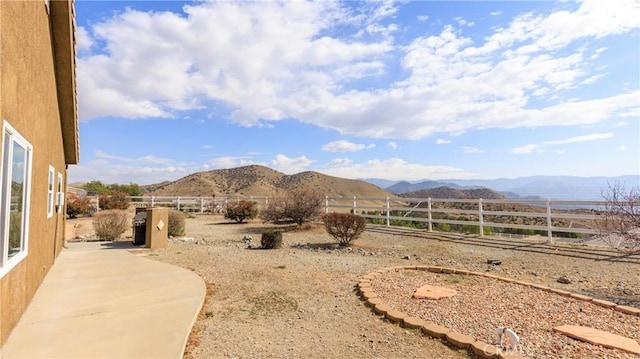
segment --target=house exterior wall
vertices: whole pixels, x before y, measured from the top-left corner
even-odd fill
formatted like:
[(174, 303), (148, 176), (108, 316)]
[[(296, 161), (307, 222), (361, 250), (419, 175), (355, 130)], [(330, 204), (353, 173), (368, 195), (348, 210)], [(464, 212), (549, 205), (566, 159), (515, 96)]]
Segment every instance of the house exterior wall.
[[(0, 121), (8, 123), (33, 146), (30, 196), (28, 246), (27, 256), (8, 272), (0, 278), (0, 346), (4, 343), (20, 318), (63, 246), (65, 213), (64, 205), (49, 218), (47, 211), (49, 174), (50, 166), (54, 168), (54, 190), (58, 185), (58, 173), (62, 174), (64, 187), (67, 182), (66, 164), (71, 163), (65, 155), (64, 140), (59, 93), (60, 82), (68, 81), (56, 71), (56, 66), (50, 6), (43, 1), (0, 1)], [(0, 153), (3, 147), (1, 143), (4, 139), (0, 136)], [(67, 1), (66, 7), (72, 8), (73, 4)], [(75, 40), (71, 39), (71, 50)], [(75, 102), (73, 110), (75, 116)]]

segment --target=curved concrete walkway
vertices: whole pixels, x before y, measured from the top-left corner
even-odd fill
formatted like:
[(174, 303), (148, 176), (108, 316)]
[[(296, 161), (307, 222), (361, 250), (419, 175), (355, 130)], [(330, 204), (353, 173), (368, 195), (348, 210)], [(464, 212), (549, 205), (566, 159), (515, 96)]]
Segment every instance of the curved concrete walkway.
[(203, 280), (192, 271), (137, 256), (130, 252), (134, 247), (127, 243), (94, 242), (90, 243), (72, 243), (62, 252), (46, 277), (20, 321), (0, 351), (0, 357), (5, 358), (181, 358), (190, 332), (204, 301), (206, 290)]

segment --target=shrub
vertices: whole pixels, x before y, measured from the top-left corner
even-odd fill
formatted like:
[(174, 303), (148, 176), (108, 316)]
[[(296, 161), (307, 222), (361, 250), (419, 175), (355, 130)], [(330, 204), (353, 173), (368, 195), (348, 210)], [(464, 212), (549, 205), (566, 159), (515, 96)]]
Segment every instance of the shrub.
[(93, 208), (90, 198), (86, 197), (79, 197), (73, 194), (70, 194), (67, 199), (66, 210), (67, 215), (71, 218), (76, 218), (80, 215), (92, 214)]
[(633, 252), (640, 252), (640, 187), (635, 187), (628, 190), (622, 185), (619, 184), (609, 185), (608, 190), (602, 192), (602, 196), (605, 202), (603, 210), (600, 214), (599, 219), (595, 221), (595, 226), (603, 241), (615, 249)]
[(327, 233), (336, 239), (340, 246), (348, 246), (351, 242), (359, 237), (365, 229), (366, 225), (366, 219), (357, 215), (346, 213), (330, 213), (325, 215), (323, 219)]
[(282, 229), (266, 229), (262, 231), (261, 244), (262, 248), (266, 249), (270, 249), (279, 248), (282, 246)]
[(300, 190), (295, 190), (290, 192), (284, 197), (271, 200), (269, 206), (263, 213), (262, 217), (265, 221), (274, 222), (293, 222), (299, 225), (319, 217), (322, 212), (325, 196), (318, 191), (304, 189)]
[(182, 212), (175, 210), (170, 210), (168, 213), (168, 235), (173, 237), (185, 235), (185, 216)]
[(104, 195), (99, 196), (99, 205), (100, 209), (106, 210), (110, 210), (115, 209), (125, 210), (129, 207), (130, 203), (130, 196), (126, 193), (117, 191), (113, 191), (110, 196)]
[(127, 212), (123, 210), (105, 210), (97, 213), (93, 222), (96, 235), (100, 240), (116, 240), (126, 231), (131, 228), (131, 224), (127, 215)]
[(249, 201), (241, 200), (236, 203), (228, 203), (226, 207), (226, 212), (224, 217), (228, 219), (234, 220), (238, 223), (243, 223), (247, 219), (253, 219), (257, 217), (258, 213), (257, 203), (254, 201)]

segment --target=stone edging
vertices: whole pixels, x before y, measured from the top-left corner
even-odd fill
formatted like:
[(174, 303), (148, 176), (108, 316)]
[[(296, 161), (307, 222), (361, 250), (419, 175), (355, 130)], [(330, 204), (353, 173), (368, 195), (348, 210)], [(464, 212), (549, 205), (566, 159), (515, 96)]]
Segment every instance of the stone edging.
[(421, 270), (436, 273), (470, 275), (482, 276), (507, 282), (531, 287), (588, 302), (607, 308), (612, 308), (617, 311), (631, 315), (640, 316), (640, 309), (628, 306), (621, 305), (608, 301), (597, 299), (587, 296), (541, 285), (485, 273), (437, 266), (395, 266), (381, 269), (364, 275), (357, 284), (358, 293), (367, 306), (371, 307), (373, 312), (384, 317), (392, 322), (409, 329), (420, 329), (422, 333), (431, 337), (445, 340), (454, 346), (471, 351), (481, 358), (523, 358), (492, 345), (476, 340), (470, 336), (452, 331), (445, 327), (416, 317), (412, 317), (389, 306), (372, 290), (371, 283), (381, 275), (391, 271), (408, 270)]

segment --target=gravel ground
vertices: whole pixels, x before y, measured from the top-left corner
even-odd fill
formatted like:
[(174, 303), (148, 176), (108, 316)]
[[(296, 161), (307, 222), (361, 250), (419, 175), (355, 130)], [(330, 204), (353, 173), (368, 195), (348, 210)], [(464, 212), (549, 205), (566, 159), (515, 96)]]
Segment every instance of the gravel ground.
[[(151, 253), (150, 258), (181, 266), (195, 271), (206, 281), (209, 291), (205, 305), (192, 333), (185, 356), (189, 358), (466, 358), (472, 355), (414, 331), (386, 322), (371, 312), (356, 295), (355, 286), (361, 276), (381, 268), (400, 265), (436, 265), (489, 273), (562, 289), (640, 308), (640, 256), (620, 254), (605, 248), (545, 243), (541, 241), (527, 241), (438, 234), (407, 229), (370, 226), (351, 248), (337, 248), (321, 226), (284, 232), (284, 248), (273, 250), (248, 249), (242, 238), (251, 234), (255, 246), (259, 244), (261, 230), (269, 226), (257, 221), (245, 224), (228, 224), (221, 216), (197, 215), (186, 222), (187, 234), (185, 240), (172, 240), (168, 248)], [(459, 277), (415, 271), (387, 273), (382, 281), (377, 282), (375, 291), (402, 310), (429, 318), (435, 322), (488, 343), (496, 343), (495, 327), (504, 324), (521, 335), (521, 354), (534, 358), (624, 357), (624, 353), (577, 342), (552, 332), (551, 327), (560, 324), (593, 325), (640, 341), (638, 319), (629, 319), (594, 306), (513, 284), (472, 276)], [(422, 285), (436, 283), (455, 287), (459, 294), (458, 299), (467, 298), (463, 305), (454, 300), (431, 303), (410, 299), (413, 292)], [(487, 264), (487, 259), (499, 259), (503, 263), (494, 267)], [(557, 283), (559, 277), (567, 277), (571, 284)]]

